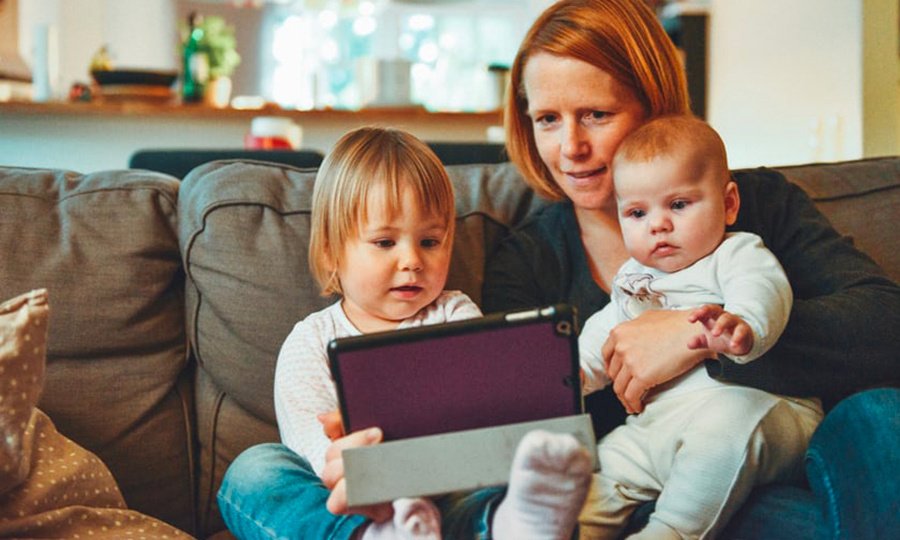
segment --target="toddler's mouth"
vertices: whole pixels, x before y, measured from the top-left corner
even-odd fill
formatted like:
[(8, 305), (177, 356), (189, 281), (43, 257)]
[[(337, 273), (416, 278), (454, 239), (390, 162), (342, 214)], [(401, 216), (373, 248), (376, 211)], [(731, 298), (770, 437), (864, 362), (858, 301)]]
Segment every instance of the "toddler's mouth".
[(401, 292), (416, 292), (422, 290), (422, 286), (412, 285), (406, 285), (402, 286), (394, 287), (390, 290)]

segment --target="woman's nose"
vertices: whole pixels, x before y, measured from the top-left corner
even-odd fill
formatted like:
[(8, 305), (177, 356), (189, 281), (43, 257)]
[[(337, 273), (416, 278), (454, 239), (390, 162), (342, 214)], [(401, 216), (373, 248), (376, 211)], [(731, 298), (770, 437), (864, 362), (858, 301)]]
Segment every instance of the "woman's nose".
[(588, 143), (577, 123), (573, 123), (564, 127), (561, 131), (560, 137), (561, 137), (560, 145), (563, 156), (569, 159), (576, 159), (586, 154), (588, 149)]

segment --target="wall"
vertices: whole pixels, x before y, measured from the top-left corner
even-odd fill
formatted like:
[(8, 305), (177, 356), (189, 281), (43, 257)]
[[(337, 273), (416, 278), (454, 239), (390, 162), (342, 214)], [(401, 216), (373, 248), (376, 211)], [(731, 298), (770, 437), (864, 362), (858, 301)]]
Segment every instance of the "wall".
[[(245, 133), (249, 132), (251, 118), (243, 115), (224, 115), (220, 117), (188, 114), (140, 116), (134, 115), (74, 114), (70, 112), (50, 112), (46, 113), (5, 111), (0, 103), (0, 165), (48, 168), (62, 168), (85, 173), (102, 170), (126, 168), (130, 157), (136, 150), (152, 148), (242, 148)], [(413, 113), (402, 115), (398, 113), (369, 111), (364, 114), (334, 113), (311, 113), (294, 117), (303, 129), (303, 147), (327, 152), (338, 138), (349, 129), (367, 124), (390, 125), (406, 129), (426, 141), (469, 141), (486, 140), (488, 128), (498, 121), (493, 115), (428, 115)]]
[[(900, 104), (897, 0), (756, 0), (752, 1), (711, 0), (708, 119), (723, 134), (733, 166), (778, 165), (857, 158), (870, 155), (900, 154)], [(72, 80), (85, 80), (90, 57), (102, 43), (111, 40), (114, 51), (128, 51), (130, 66), (177, 68), (176, 0), (20, 0), (20, 44), (27, 44), (34, 24), (45, 20), (56, 26), (60, 60), (60, 94)], [(173, 120), (148, 119), (146, 134), (134, 128), (141, 122), (82, 116), (39, 119), (35, 116), (11, 116), (0, 113), (0, 163), (44, 167), (52, 155), (54, 165), (82, 170), (84, 163), (125, 164), (124, 148), (149, 147), (166, 140), (169, 146), (213, 146), (236, 143), (246, 127), (244, 122), (224, 121), (220, 130), (209, 124), (205, 130)], [(327, 149), (346, 124), (325, 124), (306, 129), (306, 138)], [(455, 133), (455, 140), (482, 139), (483, 129)], [(528, 9), (537, 14), (550, 0), (529, 0)], [(60, 150), (49, 155), (44, 148), (51, 143)], [(22, 45), (23, 57), (30, 48)]]
[(22, 56), (30, 65), (34, 48), (33, 38), (37, 25), (49, 25), (51, 41), (50, 71), (54, 97), (58, 99), (65, 98), (73, 82), (90, 82), (89, 68), (91, 59), (102, 45), (106, 45), (117, 68), (177, 70), (176, 46), (179, 40), (175, 23), (174, 0), (19, 0), (19, 45)]
[(863, 25), (863, 151), (865, 156), (894, 155), (900, 154), (900, 3), (895, 0), (864, 0)]
[(776, 165), (858, 158), (862, 156), (862, 0), (757, 0), (751, 1), (713, 0), (710, 29), (708, 120), (724, 136), (732, 166)]

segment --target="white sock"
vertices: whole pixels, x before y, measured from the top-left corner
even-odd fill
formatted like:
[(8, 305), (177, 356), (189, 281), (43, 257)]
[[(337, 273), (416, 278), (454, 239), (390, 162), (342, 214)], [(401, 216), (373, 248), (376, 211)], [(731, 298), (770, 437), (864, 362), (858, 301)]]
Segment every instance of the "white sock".
[(403, 498), (393, 501), (394, 515), (392, 519), (382, 523), (370, 523), (363, 532), (360, 540), (441, 540), (441, 519), (440, 512), (428, 498)]
[(591, 455), (571, 434), (560, 434), (537, 430), (527, 434), (519, 444), (513, 462), (508, 490), (493, 519), (492, 528), (494, 537), (498, 540), (563, 540), (571, 537), (591, 481)]

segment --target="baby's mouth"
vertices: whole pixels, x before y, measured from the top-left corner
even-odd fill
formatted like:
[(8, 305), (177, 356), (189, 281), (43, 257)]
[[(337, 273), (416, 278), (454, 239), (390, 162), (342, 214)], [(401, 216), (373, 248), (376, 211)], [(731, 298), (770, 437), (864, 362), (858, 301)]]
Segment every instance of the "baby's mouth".
[(656, 245), (653, 250), (653, 253), (657, 255), (667, 255), (673, 253), (677, 248), (673, 245), (665, 242), (661, 242)]

